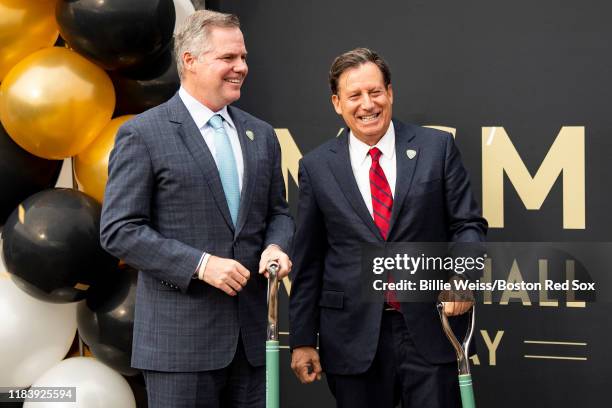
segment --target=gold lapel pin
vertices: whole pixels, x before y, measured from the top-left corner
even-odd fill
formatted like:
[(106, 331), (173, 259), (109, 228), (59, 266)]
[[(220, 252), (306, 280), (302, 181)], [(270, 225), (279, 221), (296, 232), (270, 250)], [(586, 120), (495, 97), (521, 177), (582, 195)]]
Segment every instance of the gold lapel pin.
[(252, 142), (254, 139), (255, 135), (254, 135), (253, 131), (249, 130), (246, 131), (246, 135)]
[(416, 150), (408, 149), (406, 152), (408, 158), (412, 160), (416, 155), (417, 154)]

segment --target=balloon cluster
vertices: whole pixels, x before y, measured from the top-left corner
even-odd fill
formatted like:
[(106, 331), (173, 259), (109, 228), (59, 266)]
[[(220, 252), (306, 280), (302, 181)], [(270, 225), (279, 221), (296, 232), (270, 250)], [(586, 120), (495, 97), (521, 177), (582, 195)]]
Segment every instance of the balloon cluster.
[[(13, 387), (78, 385), (79, 389), (75, 406), (83, 407), (96, 400), (98, 406), (137, 406), (132, 391), (143, 387), (138, 380), (127, 382), (120, 374), (132, 377), (139, 372), (130, 367), (135, 293), (138, 272), (103, 251), (99, 243), (99, 220), (107, 177), (109, 155), (119, 128), (132, 117), (171, 98), (180, 85), (173, 53), (172, 32), (195, 9), (189, 0), (0, 0), (0, 238), (0, 336), (4, 343), (0, 350), (0, 385)], [(63, 360), (72, 344), (77, 328), (80, 335), (98, 361), (80, 357)], [(74, 189), (54, 188), (64, 159), (71, 159)]]

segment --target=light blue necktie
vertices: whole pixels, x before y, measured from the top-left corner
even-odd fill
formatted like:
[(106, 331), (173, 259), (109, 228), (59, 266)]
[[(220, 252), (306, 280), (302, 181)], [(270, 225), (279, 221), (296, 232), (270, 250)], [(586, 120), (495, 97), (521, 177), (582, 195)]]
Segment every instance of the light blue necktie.
[(236, 225), (239, 208), (240, 198), (239, 180), (238, 175), (236, 162), (230, 140), (223, 125), (223, 118), (219, 115), (214, 115), (208, 122), (215, 132), (214, 139), (216, 154), (216, 162), (229, 210), (234, 226)]

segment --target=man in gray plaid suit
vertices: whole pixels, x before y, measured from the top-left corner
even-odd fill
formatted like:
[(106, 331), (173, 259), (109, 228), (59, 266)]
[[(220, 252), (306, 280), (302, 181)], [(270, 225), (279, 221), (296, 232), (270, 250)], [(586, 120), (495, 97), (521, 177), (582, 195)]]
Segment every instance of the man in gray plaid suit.
[(199, 11), (189, 17), (175, 37), (175, 48), (181, 83), (180, 91), (169, 101), (130, 120), (120, 129), (111, 156), (101, 224), (101, 243), (107, 251), (140, 270), (137, 290), (132, 365), (144, 370), (150, 407), (263, 407), (265, 398), (264, 370), (267, 308), (265, 268), (270, 259), (280, 262), (280, 277), (286, 276), (292, 265), (285, 252), (291, 243), (295, 225), (289, 214), (281, 168), (280, 148), (273, 129), (270, 125), (230, 105), (240, 97), (240, 89), (247, 73), (246, 50), (237, 17), (209, 11)]

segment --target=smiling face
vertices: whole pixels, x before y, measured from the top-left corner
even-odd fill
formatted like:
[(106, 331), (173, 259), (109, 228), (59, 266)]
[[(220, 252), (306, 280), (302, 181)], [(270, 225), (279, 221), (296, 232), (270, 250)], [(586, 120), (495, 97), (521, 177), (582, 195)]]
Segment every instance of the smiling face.
[(337, 94), (332, 95), (332, 102), (336, 112), (343, 117), (346, 124), (357, 138), (367, 144), (374, 145), (386, 132), (391, 121), (392, 113), (393, 94), (391, 85), (385, 86), (383, 75), (380, 69), (373, 62), (367, 62), (353, 68), (349, 68), (340, 75), (337, 82)]
[(202, 103), (215, 112), (232, 103), (240, 98), (241, 87), (248, 72), (248, 67), (246, 63), (246, 49), (241, 29), (232, 27), (211, 27), (208, 36), (208, 49), (197, 57), (186, 51), (183, 57), (184, 69), (183, 73), (182, 84), (188, 92)]

